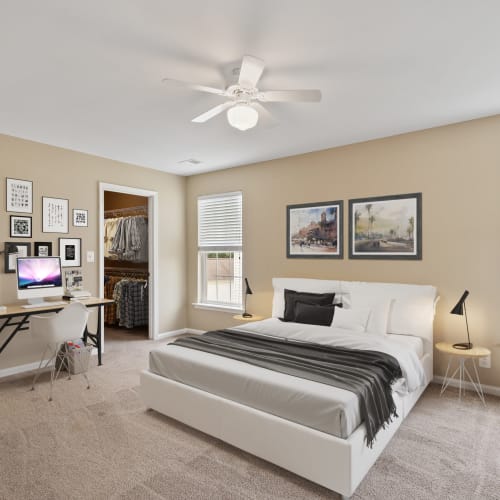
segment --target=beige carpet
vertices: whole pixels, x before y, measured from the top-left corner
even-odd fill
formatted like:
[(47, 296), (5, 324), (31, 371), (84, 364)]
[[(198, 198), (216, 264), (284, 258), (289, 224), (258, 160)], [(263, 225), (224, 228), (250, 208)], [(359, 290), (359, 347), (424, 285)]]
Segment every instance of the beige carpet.
[[(136, 334), (114, 333), (108, 329), (104, 366), (93, 366), (89, 372), (92, 388), (87, 391), (79, 375), (69, 381), (64, 378), (56, 383), (53, 403), (48, 403), (48, 377), (44, 375), (35, 392), (30, 391), (31, 376), (18, 376), (0, 381), (0, 499), (210, 499), (304, 499), (337, 498), (336, 494), (152, 411), (146, 411), (137, 395), (138, 373), (147, 363), (147, 353), (153, 343)], [(486, 409), (471, 393), (459, 404), (453, 389), (440, 398), (437, 386), (431, 385), (356, 492), (354, 499), (500, 499), (500, 398), (488, 397)]]

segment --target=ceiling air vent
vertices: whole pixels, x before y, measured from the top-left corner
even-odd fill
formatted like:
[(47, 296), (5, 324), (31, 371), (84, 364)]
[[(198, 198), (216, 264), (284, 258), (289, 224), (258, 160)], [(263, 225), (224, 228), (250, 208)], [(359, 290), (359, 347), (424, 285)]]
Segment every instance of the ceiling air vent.
[(202, 163), (203, 162), (199, 160), (194, 158), (189, 158), (178, 162), (180, 164), (186, 164), (194, 166), (198, 165)]

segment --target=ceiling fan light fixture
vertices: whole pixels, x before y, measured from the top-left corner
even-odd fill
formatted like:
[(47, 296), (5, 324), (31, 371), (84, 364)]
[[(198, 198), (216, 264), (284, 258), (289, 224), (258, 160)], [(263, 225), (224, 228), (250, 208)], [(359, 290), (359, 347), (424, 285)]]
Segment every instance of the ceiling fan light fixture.
[(244, 103), (240, 103), (233, 106), (227, 111), (227, 117), (229, 124), (233, 127), (243, 131), (247, 130), (256, 126), (259, 116), (257, 110), (249, 105)]

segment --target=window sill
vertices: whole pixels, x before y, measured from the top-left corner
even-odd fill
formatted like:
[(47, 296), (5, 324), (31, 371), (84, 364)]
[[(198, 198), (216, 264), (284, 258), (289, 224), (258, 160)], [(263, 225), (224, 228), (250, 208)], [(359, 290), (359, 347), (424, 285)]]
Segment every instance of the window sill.
[(200, 303), (192, 303), (192, 306), (197, 309), (208, 310), (213, 311), (231, 313), (229, 314), (241, 313), (243, 312), (243, 308), (236, 306), (229, 306), (212, 304)]

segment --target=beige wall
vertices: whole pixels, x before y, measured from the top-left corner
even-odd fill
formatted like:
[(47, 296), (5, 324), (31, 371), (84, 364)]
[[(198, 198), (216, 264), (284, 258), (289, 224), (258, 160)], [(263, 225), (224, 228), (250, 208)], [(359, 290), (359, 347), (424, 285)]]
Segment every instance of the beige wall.
[[(82, 237), (82, 266), (86, 288), (94, 294), (99, 293), (98, 280), (99, 238), (98, 217), (98, 182), (104, 182), (135, 187), (159, 192), (159, 287), (160, 291), (159, 332), (181, 329), (186, 325), (185, 248), (185, 178), (88, 155), (6, 136), (0, 135), (0, 227), (3, 236), (0, 245), (3, 251), (3, 241), (24, 241), (9, 237), (9, 213), (5, 212), (5, 177), (33, 180), (33, 237), (27, 241), (51, 241), (54, 255), (58, 255), (58, 237)], [(41, 207), (42, 196), (69, 198), (70, 217), (72, 208), (89, 209), (89, 226), (85, 228), (74, 228), (70, 219), (69, 234), (41, 233), (42, 218)], [(32, 346), (29, 334), (20, 332), (0, 356), (0, 369), (33, 362), (40, 356)], [(3, 274), (3, 253), (0, 265), (0, 304), (16, 302), (15, 274)], [(89, 264), (85, 260), (86, 250), (95, 250), (97, 263)], [(5, 331), (0, 338), (2, 343), (6, 336)]]
[[(441, 296), (435, 322), (435, 340), (465, 341), (465, 326), (463, 317), (449, 315), (449, 311), (466, 287), (471, 293), (467, 303), (472, 341), (493, 348), (492, 369), (481, 369), (481, 380), (488, 384), (500, 386), (500, 348), (493, 345), (500, 343), (500, 217), (500, 116), (339, 148), (190, 177), (187, 183), (188, 270), (188, 302), (195, 302), (197, 290), (197, 267), (196, 199), (197, 195), (239, 190), (243, 192), (244, 220), (244, 267), (254, 293), (247, 301), (251, 313), (270, 315), (272, 294), (271, 277), (288, 276), (351, 280), (400, 282), (436, 285)], [(347, 234), (347, 200), (351, 198), (404, 193), (423, 192), (423, 259), (419, 261), (397, 261), (349, 260), (346, 239), (343, 260), (286, 259), (286, 204), (344, 199), (344, 226)], [(235, 323), (230, 314), (196, 309), (188, 304), (188, 327), (200, 329), (225, 327)], [(436, 374), (444, 374), (445, 360), (439, 354), (435, 356)]]

